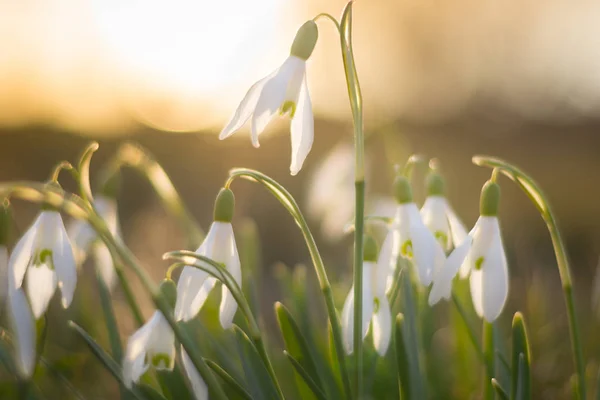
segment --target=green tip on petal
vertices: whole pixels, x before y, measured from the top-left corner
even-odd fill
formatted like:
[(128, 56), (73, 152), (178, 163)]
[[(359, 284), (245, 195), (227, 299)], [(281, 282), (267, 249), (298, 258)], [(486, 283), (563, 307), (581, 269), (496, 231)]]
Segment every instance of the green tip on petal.
[(480, 214), (483, 216), (497, 216), (498, 212), (499, 203), (500, 197), (500, 188), (498, 184), (491, 181), (487, 181), (483, 187), (481, 192), (480, 203)]
[(412, 203), (413, 201), (412, 190), (409, 182), (407, 178), (400, 175), (395, 178), (393, 185), (393, 193), (396, 200), (398, 204)]
[(0, 205), (0, 246), (7, 246), (9, 239), (12, 226), (12, 212), (10, 207), (10, 203), (5, 199)]
[(364, 235), (363, 252), (363, 260), (371, 262), (377, 262), (378, 254), (378, 247), (377, 243), (374, 238), (370, 235)]
[(316, 24), (313, 20), (309, 20), (302, 25), (299, 29), (290, 50), (290, 54), (306, 61), (311, 56), (318, 39), (318, 29)]
[(426, 178), (427, 196), (445, 196), (445, 184), (444, 180), (441, 175), (435, 172), (430, 172)]
[(169, 279), (164, 279), (161, 283), (159, 287), (160, 292), (165, 298), (168, 302), (170, 306), (171, 306), (174, 310), (177, 296), (177, 290), (176, 285), (173, 280)]
[(230, 189), (222, 188), (217, 196), (215, 203), (214, 212), (214, 221), (230, 223), (232, 220), (234, 211), (235, 203), (235, 198), (233, 193)]

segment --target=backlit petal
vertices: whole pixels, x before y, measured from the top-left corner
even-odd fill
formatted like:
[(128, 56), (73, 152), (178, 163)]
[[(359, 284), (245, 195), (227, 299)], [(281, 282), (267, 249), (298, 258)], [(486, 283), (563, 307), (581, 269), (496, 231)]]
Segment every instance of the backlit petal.
[[(223, 329), (229, 329), (232, 325), (233, 319), (237, 310), (238, 305), (233, 295), (225, 285), (222, 285), (222, 297), (220, 307), (220, 322)], [(227, 270), (233, 277), (238, 286), (241, 288), (242, 282), (242, 275), (239, 256), (237, 249), (233, 231), (231, 231), (230, 246), (231, 255), (229, 260), (225, 265)]]
[(9, 308), (9, 318), (12, 328), (16, 355), (15, 360), (19, 375), (23, 378), (28, 378), (32, 376), (34, 370), (36, 358), (36, 336), (35, 323), (33, 315), (24, 293), (22, 289), (10, 290), (7, 300)]
[(146, 323), (131, 336), (128, 340), (122, 365), (123, 378), (125, 385), (129, 388), (131, 388), (133, 383), (138, 381), (141, 376), (146, 371), (148, 367), (145, 361), (146, 351), (149, 340), (150, 341), (152, 333), (158, 321), (158, 315), (155, 313)]
[(483, 266), (483, 315), (488, 322), (492, 322), (499, 316), (503, 309), (508, 296), (509, 284), (507, 262), (500, 234), (499, 231), (494, 241), (491, 246)]
[(46, 311), (49, 303), (57, 287), (57, 279), (55, 271), (49, 268), (48, 263), (35, 266), (31, 266), (28, 270), (26, 275), (27, 293), (30, 305), (36, 320), (40, 318)]
[(76, 286), (77, 280), (77, 273), (76, 266), (71, 244), (61, 217), (59, 224), (53, 248), (53, 260), (58, 286), (61, 291), (61, 304), (65, 309), (71, 304)]
[(469, 236), (467, 241), (466, 240), (449, 255), (440, 271), (435, 274), (432, 287), (428, 301), (430, 306), (434, 305), (442, 298), (449, 299), (451, 295), (452, 285), (453, 280), (464, 261), (470, 249), (472, 240)]
[(449, 250), (452, 244), (451, 239), (450, 226), (446, 214), (446, 198), (439, 196), (428, 196), (420, 212), (423, 222), (438, 241), (443, 246), (445, 250)]
[(343, 337), (344, 347), (347, 354), (351, 354), (353, 351), (353, 327), (354, 297), (354, 287), (351, 287), (350, 291), (346, 298), (342, 311), (341, 317), (341, 321)]
[(28, 266), (33, 256), (34, 248), (36, 244), (37, 235), (39, 226), (42, 221), (40, 214), (35, 221), (20, 239), (15, 246), (9, 258), (9, 287), (13, 289), (21, 287)]
[(298, 99), (296, 111), (291, 123), (291, 134), (292, 152), (290, 169), (291, 175), (296, 175), (300, 170), (312, 146), (314, 138), (314, 120), (311, 101), (307, 84), (306, 75), (304, 75)]
[(452, 242), (454, 247), (458, 247), (465, 239), (467, 235), (467, 231), (466, 228), (459, 218), (455, 213), (451, 206), (447, 202), (446, 207), (446, 212), (450, 228), (452, 238)]
[(376, 350), (381, 356), (385, 356), (390, 342), (392, 330), (391, 313), (389, 304), (386, 296), (385, 295), (377, 299), (379, 300), (379, 307), (377, 311), (373, 316), (372, 321), (373, 343)]
[(192, 390), (196, 400), (208, 400), (208, 390), (207, 386), (202, 378), (196, 369), (192, 361), (186, 351), (182, 348), (181, 350), (183, 366), (189, 381), (192, 387)]
[(115, 270), (114, 263), (112, 256), (109, 250), (104, 243), (96, 242), (93, 246), (91, 251), (93, 258), (95, 267), (101, 277), (108, 288), (113, 288), (117, 281), (117, 275)]

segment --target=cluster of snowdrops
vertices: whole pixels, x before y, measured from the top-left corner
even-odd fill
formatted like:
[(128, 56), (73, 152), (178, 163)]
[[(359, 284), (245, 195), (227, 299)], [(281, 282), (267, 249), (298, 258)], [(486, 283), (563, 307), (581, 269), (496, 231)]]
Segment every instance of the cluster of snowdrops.
[[(252, 143), (259, 146), (258, 136), (278, 113), (291, 117), (291, 174), (296, 175), (300, 171), (313, 143), (314, 123), (306, 75), (306, 64), (317, 42), (318, 32), (316, 21), (323, 17), (335, 23), (340, 35), (355, 129), (356, 170), (354, 281), (339, 314), (332, 297), (327, 272), (303, 215), (293, 197), (277, 182), (255, 170), (233, 169), (215, 201), (214, 222), (196, 251), (174, 251), (164, 257), (173, 262), (160, 286), (153, 283), (120, 238), (117, 206), (110, 178), (92, 192), (89, 177), (89, 163), (97, 145), (91, 145), (83, 154), (76, 169), (67, 163), (60, 163), (45, 183), (23, 182), (0, 184), (0, 194), (42, 204), (40, 214), (8, 253), (4, 242), (0, 250), (0, 264), (6, 265), (8, 281), (8, 308), (13, 339), (16, 369), (23, 380), (31, 378), (38, 362), (36, 321), (42, 319), (54, 294), (59, 290), (63, 307), (70, 307), (76, 286), (78, 266), (88, 257), (93, 257), (107, 289), (122, 281), (117, 264), (133, 269), (152, 296), (157, 310), (128, 340), (116, 373), (125, 389), (139, 394), (137, 385), (144, 374), (152, 370), (173, 370), (178, 354), (193, 395), (198, 399), (225, 398), (222, 381), (237, 388), (243, 398), (249, 395), (226, 372), (205, 361), (181, 323), (195, 318), (218, 283), (222, 287), (218, 321), (224, 330), (238, 329), (232, 322), (239, 310), (248, 321), (248, 337), (273, 383), (275, 399), (284, 397), (255, 321), (241, 289), (244, 273), (241, 268), (232, 221), (235, 203), (231, 185), (236, 178), (245, 178), (259, 183), (275, 196), (290, 213), (301, 230), (306, 241), (326, 305), (341, 389), (345, 398), (361, 398), (361, 367), (362, 341), (369, 336), (377, 353), (384, 356), (389, 350), (395, 328), (390, 303), (400, 289), (398, 284), (400, 273), (411, 274), (428, 292), (429, 306), (451, 298), (453, 285), (459, 279), (469, 279), (472, 303), (476, 312), (488, 326), (501, 314), (509, 293), (508, 269), (498, 218), (500, 192), (497, 180), (501, 172), (516, 181), (542, 211), (545, 204), (534, 183), (517, 169), (498, 160), (483, 158), (476, 159), (478, 164), (493, 168), (491, 178), (483, 185), (480, 202), (480, 217), (469, 231), (446, 200), (443, 178), (433, 162), (427, 177), (427, 199), (420, 209), (413, 199), (409, 173), (412, 158), (404, 169), (398, 169), (390, 190), (396, 203), (394, 218), (364, 215), (364, 192), (362, 120), (360, 93), (351, 44), (351, 2), (339, 22), (327, 14), (322, 14), (299, 29), (292, 45), (290, 55), (280, 67), (251, 87), (219, 137), (226, 139), (250, 120)], [(493, 378), (493, 367), (488, 369), (486, 395), (513, 393), (521, 399), (529, 396), (527, 339), (514, 368), (519, 378), (512, 388), (502, 388)], [(290, 361), (316, 398), (328, 398), (304, 357), (290, 355)], [(58, 182), (60, 170), (69, 170), (80, 184), (80, 194), (66, 193)], [(387, 232), (381, 244), (365, 232), (364, 223), (384, 222)], [(357, 380), (351, 380), (347, 364), (350, 355), (355, 357)], [(74, 217), (66, 228), (61, 213)], [(410, 377), (401, 374), (401, 384), (409, 384)], [(182, 270), (175, 284), (172, 272)], [(402, 358), (401, 344), (395, 344)]]

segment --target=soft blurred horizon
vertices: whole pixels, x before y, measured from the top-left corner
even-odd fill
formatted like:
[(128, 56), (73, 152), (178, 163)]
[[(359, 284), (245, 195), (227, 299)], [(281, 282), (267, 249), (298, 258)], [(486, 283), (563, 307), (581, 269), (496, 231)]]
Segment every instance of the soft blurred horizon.
[[(140, 124), (164, 131), (191, 132), (221, 129), (251, 83), (272, 71), (286, 58), (297, 27), (321, 11), (338, 16), (344, 1), (242, 0), (213, 1), (195, 0), (164, 1), (38, 0), (23, 2), (1, 0), (0, 13), (0, 126), (47, 125), (79, 134), (112, 136), (135, 131)], [(489, 121), (515, 120), (578, 123), (599, 119), (600, 98), (600, 5), (590, 0), (571, 2), (565, 0), (491, 3), (467, 0), (445, 4), (432, 0), (382, 1), (358, 1), (355, 6), (355, 48), (367, 115), (367, 126), (377, 127), (398, 119), (423, 124), (435, 124), (473, 116)], [(317, 116), (339, 118), (349, 115), (337, 35), (329, 21), (320, 20), (320, 39), (309, 65), (309, 83)]]

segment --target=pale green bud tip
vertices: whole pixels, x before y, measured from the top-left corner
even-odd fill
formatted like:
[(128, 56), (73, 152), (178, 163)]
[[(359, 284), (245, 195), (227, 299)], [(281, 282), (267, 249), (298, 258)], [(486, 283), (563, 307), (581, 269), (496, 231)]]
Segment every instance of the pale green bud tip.
[(311, 55), (317, 42), (318, 36), (318, 29), (316, 24), (313, 20), (309, 20), (302, 25), (299, 29), (290, 50), (290, 54), (306, 61)]
[(214, 214), (214, 221), (230, 223), (232, 221), (235, 204), (235, 198), (233, 193), (230, 189), (222, 188), (217, 196), (215, 201)]
[(12, 225), (12, 218), (10, 205), (8, 201), (9, 200), (5, 200), (0, 203), (0, 246), (6, 246), (8, 243)]
[(177, 292), (176, 285), (173, 280), (169, 279), (164, 279), (161, 283), (159, 287), (160, 292), (165, 298), (171, 307), (174, 309), (177, 297)]
[(445, 184), (444, 180), (441, 175), (435, 172), (430, 172), (426, 178), (427, 196), (445, 196)]
[(397, 203), (402, 204), (409, 203), (413, 202), (412, 190), (409, 182), (407, 178), (403, 176), (397, 176), (393, 184), (393, 193)]
[(481, 192), (480, 203), (480, 214), (483, 216), (497, 216), (499, 204), (500, 196), (500, 188), (498, 184), (491, 181), (487, 181), (483, 187)]
[(378, 254), (378, 246), (374, 238), (370, 235), (364, 235), (363, 252), (363, 260), (371, 262), (377, 262)]

